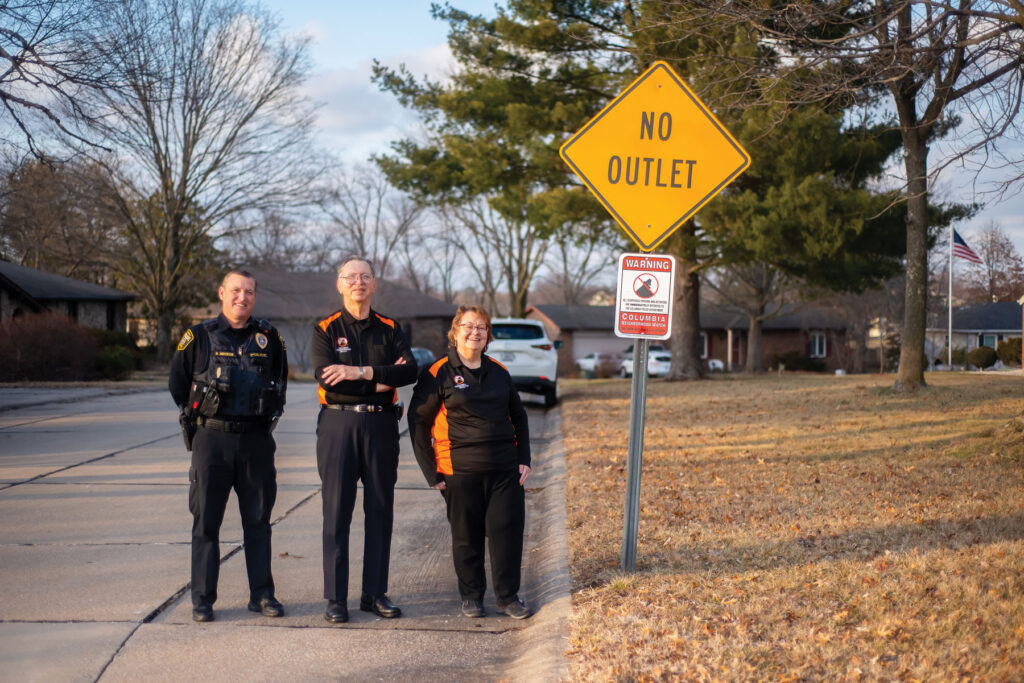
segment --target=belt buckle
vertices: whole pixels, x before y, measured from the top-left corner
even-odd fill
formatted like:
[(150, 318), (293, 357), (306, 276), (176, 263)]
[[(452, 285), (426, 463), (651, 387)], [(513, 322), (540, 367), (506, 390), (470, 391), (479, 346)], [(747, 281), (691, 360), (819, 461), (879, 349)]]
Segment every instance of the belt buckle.
[(356, 404), (354, 407), (354, 411), (358, 413), (367, 413), (372, 412), (372, 406), (368, 404)]

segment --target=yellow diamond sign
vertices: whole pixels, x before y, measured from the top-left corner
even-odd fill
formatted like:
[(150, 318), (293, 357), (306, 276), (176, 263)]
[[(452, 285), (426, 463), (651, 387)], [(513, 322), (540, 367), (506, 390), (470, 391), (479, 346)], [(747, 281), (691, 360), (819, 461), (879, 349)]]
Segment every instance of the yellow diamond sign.
[(750, 156), (666, 62), (656, 62), (561, 147), (560, 155), (643, 251), (651, 251), (750, 165)]

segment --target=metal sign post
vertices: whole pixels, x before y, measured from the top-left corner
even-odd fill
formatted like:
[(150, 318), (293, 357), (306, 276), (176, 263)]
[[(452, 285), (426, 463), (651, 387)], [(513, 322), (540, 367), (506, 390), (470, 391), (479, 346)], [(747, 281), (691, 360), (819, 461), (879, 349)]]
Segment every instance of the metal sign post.
[(639, 506), (650, 339), (667, 339), (671, 331), (671, 317), (674, 298), (674, 279), (675, 259), (668, 255), (641, 253), (624, 253), (619, 258), (614, 332), (617, 336), (634, 339), (634, 349), (627, 463), (626, 493), (625, 498), (621, 566), (624, 571), (635, 571), (639, 518)]
[(647, 338), (640, 338), (634, 346), (634, 351), (626, 476), (626, 490), (624, 512), (622, 547), (620, 567), (624, 571), (634, 571), (636, 566), (636, 556), (638, 532), (640, 488), (641, 479), (647, 380), (647, 367), (649, 342)]

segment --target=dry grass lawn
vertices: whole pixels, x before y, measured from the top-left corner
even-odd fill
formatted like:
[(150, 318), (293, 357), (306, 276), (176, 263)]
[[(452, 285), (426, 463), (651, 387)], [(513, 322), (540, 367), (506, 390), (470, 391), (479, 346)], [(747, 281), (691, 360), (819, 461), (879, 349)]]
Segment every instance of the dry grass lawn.
[(717, 377), (709, 382), (649, 383), (636, 573), (620, 572), (630, 384), (626, 379), (567, 383), (562, 410), (568, 470), (567, 492), (573, 597), (569, 656), (574, 680), (926, 680), (1024, 681), (1024, 434), (1019, 417), (1024, 409), (1024, 378), (1019, 374), (929, 374), (929, 388), (911, 396), (890, 393), (893, 376), (803, 376)]

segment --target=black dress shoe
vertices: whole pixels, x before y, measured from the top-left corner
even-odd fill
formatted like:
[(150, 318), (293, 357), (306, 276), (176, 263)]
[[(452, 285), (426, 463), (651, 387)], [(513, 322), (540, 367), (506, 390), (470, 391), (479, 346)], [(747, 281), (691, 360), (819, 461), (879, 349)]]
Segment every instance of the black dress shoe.
[(332, 623), (343, 623), (348, 622), (349, 618), (347, 607), (344, 603), (333, 601), (329, 601), (324, 616), (325, 620)]
[(202, 604), (194, 606), (192, 614), (193, 621), (198, 622), (210, 622), (214, 620), (214, 613), (211, 605), (207, 604)]
[(248, 609), (253, 612), (258, 612), (267, 617), (279, 617), (284, 615), (284, 609), (282, 604), (273, 597), (265, 596), (256, 601), (250, 601), (248, 605)]
[(391, 602), (387, 595), (382, 595), (374, 597), (363, 593), (360, 602), (360, 609), (363, 611), (371, 611), (383, 618), (396, 618), (401, 616), (401, 609)]

